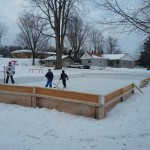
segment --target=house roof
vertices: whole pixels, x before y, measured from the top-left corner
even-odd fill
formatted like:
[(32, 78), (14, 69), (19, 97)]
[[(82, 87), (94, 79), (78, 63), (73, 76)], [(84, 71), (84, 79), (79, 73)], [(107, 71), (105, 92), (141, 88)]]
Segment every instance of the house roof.
[(88, 52), (84, 54), (81, 58), (82, 59), (94, 59), (103, 58), (100, 56), (103, 56), (99, 53), (90, 53)]
[[(12, 54), (17, 53), (32, 53), (32, 50), (25, 49), (23, 50), (18, 50), (11, 52)], [(56, 55), (56, 53), (54, 52), (46, 52), (38, 51), (38, 53), (40, 53), (52, 55)]]
[(94, 58), (94, 57), (98, 58), (102, 56), (102, 54), (98, 53), (90, 53), (88, 52), (89, 55)]
[[(80, 58), (83, 59), (103, 59), (116, 60), (125, 59), (129, 60), (133, 60), (133, 57), (127, 53), (128, 54), (106, 54), (92, 53), (86, 53)], [(86, 55), (87, 54), (89, 55)]]
[(119, 60), (127, 54), (103, 54), (102, 57), (105, 58), (109, 59), (110, 60)]
[(45, 52), (39, 51), (38, 53), (44, 54), (55, 55), (57, 54), (54, 52)]
[[(56, 60), (56, 56), (55, 55), (53, 56), (48, 57), (45, 59), (43, 59), (43, 61), (52, 60)], [(62, 59), (66, 58), (67, 57), (71, 57), (68, 55), (62, 55)]]
[(28, 50), (26, 49), (24, 50), (17, 50), (12, 52), (10, 52), (14, 54), (15, 53), (32, 53), (32, 50)]

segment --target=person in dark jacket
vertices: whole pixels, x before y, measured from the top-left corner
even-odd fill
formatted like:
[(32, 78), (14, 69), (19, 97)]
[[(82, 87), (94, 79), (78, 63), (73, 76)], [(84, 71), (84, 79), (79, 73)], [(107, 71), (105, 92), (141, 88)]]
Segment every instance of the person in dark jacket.
[(45, 75), (46, 79), (47, 77), (47, 82), (45, 86), (46, 87), (48, 87), (48, 85), (51, 89), (52, 87), (52, 81), (54, 77), (53, 72), (52, 74), (51, 69), (48, 69), (48, 71)]
[(63, 83), (64, 88), (66, 88), (66, 80), (69, 80), (68, 76), (63, 69), (62, 72), (60, 76), (60, 80), (62, 80), (62, 85)]
[(14, 81), (13, 76), (15, 73), (14, 67), (12, 65), (10, 61), (8, 65), (6, 68), (6, 72), (7, 76), (6, 80), (6, 84), (8, 84), (9, 78), (10, 76), (12, 84), (14, 84)]

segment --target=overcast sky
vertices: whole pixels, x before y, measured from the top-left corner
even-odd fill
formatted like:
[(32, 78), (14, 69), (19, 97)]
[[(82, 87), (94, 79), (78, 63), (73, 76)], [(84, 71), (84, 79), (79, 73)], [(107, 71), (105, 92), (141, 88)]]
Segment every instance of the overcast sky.
[(24, 4), (24, 0), (0, 0), (0, 21), (1, 23), (5, 23), (9, 28), (7, 36), (3, 39), (2, 38), (2, 43), (0, 44), (5, 45), (13, 45), (14, 40), (17, 32), (18, 32), (18, 30), (16, 22), (18, 16), (22, 9)]
[[(15, 38), (16, 34), (18, 31), (18, 29), (16, 23), (17, 18), (19, 14), (23, 9), (24, 4), (24, 0), (0, 0), (0, 22), (5, 23), (9, 28), (9, 30), (7, 36), (3, 39), (2, 40), (2, 45), (13, 45)], [(139, 36), (138, 36), (134, 34), (132, 35), (119, 34), (114, 37), (117, 38), (119, 42), (119, 44), (122, 50), (124, 50), (124, 52), (132, 54), (134, 52), (141, 41), (141, 37), (140, 39)]]

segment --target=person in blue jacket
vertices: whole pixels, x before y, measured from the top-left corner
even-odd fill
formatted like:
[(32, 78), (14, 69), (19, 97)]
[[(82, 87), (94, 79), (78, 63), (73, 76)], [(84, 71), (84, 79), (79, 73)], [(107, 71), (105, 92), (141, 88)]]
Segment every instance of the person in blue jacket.
[(46, 79), (47, 77), (47, 82), (45, 86), (46, 87), (48, 87), (48, 85), (51, 89), (52, 87), (52, 83), (54, 76), (52, 72), (51, 73), (51, 69), (48, 69), (48, 71), (45, 75)]

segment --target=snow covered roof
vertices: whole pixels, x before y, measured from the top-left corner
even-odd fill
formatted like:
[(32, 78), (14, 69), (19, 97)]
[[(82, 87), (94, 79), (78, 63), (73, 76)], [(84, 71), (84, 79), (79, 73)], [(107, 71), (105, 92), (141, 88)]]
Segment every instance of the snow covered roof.
[[(28, 49), (24, 50), (18, 50), (11, 52), (12, 54), (19, 53), (32, 53), (32, 50), (26, 50)], [(51, 55), (56, 55), (56, 53), (54, 52), (46, 52), (38, 51), (38, 53), (46, 54)]]
[(28, 49), (24, 50), (17, 50), (12, 52), (10, 52), (14, 54), (15, 53), (32, 53), (32, 50), (26, 50)]
[(80, 58), (83, 59), (95, 59), (102, 58), (100, 53), (88, 53), (90, 52), (86, 53)]
[[(51, 57), (48, 57), (45, 59), (42, 60), (56, 60), (56, 56), (49, 56)], [(62, 59), (63, 59), (69, 56), (70, 55), (62, 55)]]
[(102, 54), (98, 53), (90, 53), (88, 52), (89, 55), (94, 58), (96, 57), (97, 58), (101, 57)]
[(92, 58), (103, 58), (100, 56), (92, 55)]
[(85, 53), (81, 58), (82, 60), (87, 59), (102, 59), (117, 60), (121, 60), (119, 59), (126, 60), (130, 60), (131, 61), (135, 59), (130, 55), (128, 53), (124, 54), (107, 54), (93, 53)]
[(127, 54), (103, 54), (102, 57), (110, 60), (119, 60)]
[(40, 51), (37, 53), (47, 54), (52, 55), (56, 55), (56, 53), (54, 52), (44, 52)]
[(88, 53), (91, 57), (95, 59), (98, 58), (102, 58), (102, 54), (98, 53)]

